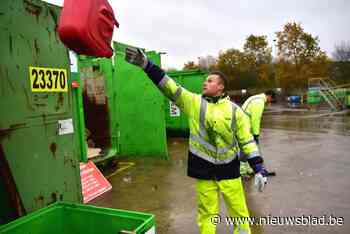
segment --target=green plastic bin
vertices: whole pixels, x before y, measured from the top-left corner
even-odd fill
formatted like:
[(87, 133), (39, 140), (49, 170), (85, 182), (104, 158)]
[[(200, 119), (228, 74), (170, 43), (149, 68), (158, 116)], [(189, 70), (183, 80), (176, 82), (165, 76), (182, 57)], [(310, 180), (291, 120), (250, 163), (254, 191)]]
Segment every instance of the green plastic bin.
[(319, 104), (321, 101), (321, 97), (309, 96), (307, 98), (307, 103), (310, 104)]
[(320, 96), (320, 93), (318, 89), (309, 89), (308, 94), (308, 96), (312, 97), (316, 97)]
[(89, 205), (84, 205), (58, 202), (32, 213), (0, 227), (0, 234), (20, 234), (24, 233), (37, 234), (76, 234), (80, 233), (85, 234), (123, 234), (150, 234), (155, 233), (155, 220), (153, 215), (144, 213), (108, 208), (97, 207)]
[(346, 94), (346, 98), (345, 102), (346, 106), (350, 107), (350, 87), (348, 90), (347, 88)]
[(320, 93), (318, 88), (310, 88), (307, 93), (307, 104), (313, 105), (318, 104), (320, 104), (322, 97), (321, 99)]

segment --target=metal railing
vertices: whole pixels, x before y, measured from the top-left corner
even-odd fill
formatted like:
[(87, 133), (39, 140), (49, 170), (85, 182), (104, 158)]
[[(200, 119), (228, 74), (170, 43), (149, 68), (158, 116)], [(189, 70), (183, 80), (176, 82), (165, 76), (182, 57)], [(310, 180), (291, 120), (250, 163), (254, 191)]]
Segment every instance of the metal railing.
[(343, 109), (344, 109), (344, 105), (342, 101), (336, 96), (335, 91), (336, 88), (339, 88), (336, 83), (328, 78), (324, 77), (322, 78), (311, 78), (308, 83), (309, 89), (312, 88), (316, 88), (319, 90), (320, 94), (323, 98), (326, 101), (333, 111), (339, 111)]

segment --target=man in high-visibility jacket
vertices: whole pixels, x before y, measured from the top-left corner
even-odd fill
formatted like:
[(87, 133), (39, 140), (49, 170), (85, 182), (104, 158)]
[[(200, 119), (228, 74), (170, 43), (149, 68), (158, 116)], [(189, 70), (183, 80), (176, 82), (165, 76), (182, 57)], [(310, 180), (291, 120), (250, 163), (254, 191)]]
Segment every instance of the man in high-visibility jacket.
[[(216, 225), (220, 222), (219, 211), (219, 196), (221, 191), (231, 217), (249, 217), (239, 170), (239, 150), (242, 149), (261, 184), (266, 182), (266, 172), (256, 144), (250, 130), (249, 119), (242, 109), (230, 101), (224, 92), (227, 81), (226, 77), (220, 72), (214, 72), (209, 75), (203, 86), (203, 94), (199, 95), (188, 91), (174, 82), (163, 70), (148, 60), (140, 49), (126, 48), (126, 61), (142, 68), (153, 82), (162, 91), (164, 95), (170, 99), (188, 116), (190, 132), (188, 162), (188, 176), (196, 178), (196, 186), (198, 206), (197, 222), (201, 234), (216, 234)], [(234, 233), (251, 233), (249, 223), (241, 220), (234, 229)]]
[[(250, 97), (243, 103), (242, 108), (245, 113), (249, 116), (251, 127), (251, 132), (257, 144), (259, 144), (259, 140), (261, 123), (262, 115), (265, 107), (265, 103), (269, 100), (271, 100), (274, 94), (270, 91), (265, 92), (267, 93), (263, 93), (256, 95), (254, 95)], [(240, 169), (241, 175), (249, 175), (253, 173), (253, 171), (252, 170), (247, 162), (241, 162), (241, 167)]]

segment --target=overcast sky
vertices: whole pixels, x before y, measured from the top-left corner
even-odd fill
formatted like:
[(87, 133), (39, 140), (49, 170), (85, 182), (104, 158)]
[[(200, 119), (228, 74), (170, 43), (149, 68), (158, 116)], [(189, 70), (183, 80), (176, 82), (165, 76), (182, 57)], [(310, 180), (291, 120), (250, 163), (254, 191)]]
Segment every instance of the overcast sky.
[[(325, 50), (330, 57), (334, 49), (334, 45), (343, 41), (350, 41), (350, 0), (293, 0), (289, 1), (267, 0), (178, 0), (154, 0), (150, 1), (140, 0), (108, 0), (114, 10), (115, 15), (120, 24), (120, 28), (114, 31), (114, 40), (148, 49), (168, 53), (162, 56), (162, 65), (166, 68), (182, 68), (184, 63), (191, 60), (198, 62), (198, 57), (209, 55), (217, 56), (219, 51), (231, 48), (242, 49), (245, 40), (250, 34), (259, 35), (266, 35), (271, 47), (275, 38), (275, 32), (281, 31), (286, 23), (294, 21), (300, 23), (306, 32), (319, 37), (321, 50)], [(62, 6), (64, 0), (46, 0), (50, 2)]]

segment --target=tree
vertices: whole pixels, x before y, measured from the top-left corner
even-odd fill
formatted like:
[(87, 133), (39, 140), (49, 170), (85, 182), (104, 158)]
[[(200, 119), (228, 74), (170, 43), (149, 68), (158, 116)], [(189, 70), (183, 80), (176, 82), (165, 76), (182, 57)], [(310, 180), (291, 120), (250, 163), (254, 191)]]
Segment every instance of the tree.
[(335, 61), (333, 61), (329, 69), (330, 77), (339, 84), (346, 84), (350, 83), (350, 42), (347, 42), (343, 41), (338, 44), (335, 45), (335, 50), (332, 54)]
[(305, 32), (301, 25), (294, 22), (292, 23), (288, 23), (284, 26), (283, 31), (276, 32), (278, 53), (277, 72), (279, 82), (280, 80), (280, 85), (285, 88), (306, 88), (308, 79), (314, 76), (327, 76), (327, 72), (329, 63), (329, 60), (324, 52), (320, 48), (318, 45), (319, 41), (318, 37), (314, 37), (310, 34)]
[(220, 53), (219, 54), (217, 65), (218, 70), (222, 71), (227, 75), (230, 80), (229, 85), (229, 89), (245, 89), (249, 87), (255, 86), (257, 81), (257, 77), (255, 73), (250, 69), (250, 65), (249, 58), (242, 52), (236, 49), (232, 48)]
[(246, 39), (244, 46), (244, 53), (247, 58), (248, 62), (250, 65), (250, 69), (255, 72), (258, 77), (258, 86), (271, 87), (275, 86), (274, 78), (273, 73), (273, 68), (271, 64), (272, 58), (271, 51), (273, 50), (268, 46), (267, 37), (265, 36), (261, 36), (250, 35)]
[(271, 47), (268, 46), (268, 44), (266, 36), (259, 36), (251, 35), (246, 38), (246, 41), (244, 45), (244, 52), (247, 56), (251, 58), (255, 66), (257, 66), (263, 64), (270, 64), (272, 59), (271, 51)]
[(350, 82), (350, 61), (335, 61), (331, 63), (329, 71), (330, 75), (330, 79), (331, 78), (338, 84), (349, 84)]
[(183, 70), (188, 70), (199, 69), (199, 66), (192, 61), (188, 61), (188, 62), (184, 64)]
[(349, 61), (350, 61), (350, 43), (342, 41), (340, 44), (335, 45), (335, 51), (333, 52), (333, 56), (334, 60), (339, 61), (344, 61), (342, 62)]

